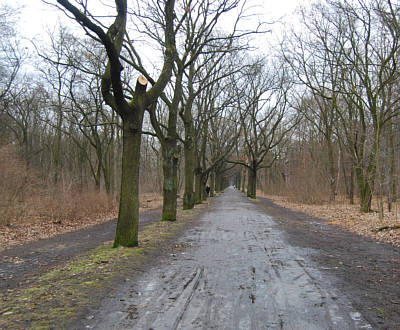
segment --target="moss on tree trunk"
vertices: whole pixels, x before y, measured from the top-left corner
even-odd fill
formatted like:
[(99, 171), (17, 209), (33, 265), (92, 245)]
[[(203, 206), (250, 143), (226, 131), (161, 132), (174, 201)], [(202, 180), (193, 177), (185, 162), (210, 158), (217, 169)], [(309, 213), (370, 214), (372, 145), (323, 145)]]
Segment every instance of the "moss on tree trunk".
[(141, 135), (141, 131), (143, 112), (138, 113), (136, 124), (130, 120), (123, 121), (123, 139), (122, 162), (121, 192), (117, 227), (114, 242), (114, 247), (123, 246), (138, 246), (139, 201), (139, 178)]
[(176, 139), (167, 139), (162, 148), (163, 162), (163, 173), (164, 177), (163, 186), (163, 198), (162, 221), (176, 221), (177, 201), (177, 193), (178, 181), (177, 177), (178, 159), (177, 146)]

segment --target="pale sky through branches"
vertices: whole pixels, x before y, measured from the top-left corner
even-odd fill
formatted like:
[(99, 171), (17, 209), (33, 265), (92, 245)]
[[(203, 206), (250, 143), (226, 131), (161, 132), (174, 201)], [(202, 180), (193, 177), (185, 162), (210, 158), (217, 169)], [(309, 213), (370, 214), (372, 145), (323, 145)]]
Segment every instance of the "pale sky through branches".
[[(44, 3), (40, 0), (14, 0), (11, 5), (22, 7), (21, 11), (19, 29), (22, 36), (29, 39), (38, 38), (46, 34), (46, 29), (48, 28), (52, 29), (56, 24), (58, 20), (69, 26), (77, 26), (72, 21), (68, 22), (69, 20), (62, 12)], [(272, 23), (281, 18), (286, 22), (290, 22), (292, 14), (298, 5), (305, 2), (304, 1), (294, 0), (284, 0), (280, 1), (272, 0), (249, 0), (247, 5), (250, 9), (249, 12), (257, 13), (258, 17), (249, 24), (256, 24), (257, 22), (264, 21), (268, 23)], [(279, 27), (275, 25), (272, 32), (276, 31)], [(91, 1), (98, 1), (96, 0), (88, 0)], [(10, 2), (6, 0), (5, 3)]]

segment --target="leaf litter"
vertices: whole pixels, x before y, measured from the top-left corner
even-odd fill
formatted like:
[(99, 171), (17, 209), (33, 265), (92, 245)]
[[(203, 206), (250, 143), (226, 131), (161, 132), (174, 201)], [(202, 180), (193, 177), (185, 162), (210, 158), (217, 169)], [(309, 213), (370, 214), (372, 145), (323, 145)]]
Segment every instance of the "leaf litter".
[(351, 205), (345, 201), (341, 200), (329, 203), (318, 205), (312, 205), (293, 202), (287, 197), (272, 195), (265, 195), (278, 205), (292, 210), (304, 213), (310, 216), (325, 219), (331, 224), (345, 229), (356, 234), (374, 239), (380, 242), (391, 244), (400, 248), (400, 205), (395, 204), (392, 212), (385, 212), (382, 221), (379, 217), (379, 212), (361, 213), (357, 204)]

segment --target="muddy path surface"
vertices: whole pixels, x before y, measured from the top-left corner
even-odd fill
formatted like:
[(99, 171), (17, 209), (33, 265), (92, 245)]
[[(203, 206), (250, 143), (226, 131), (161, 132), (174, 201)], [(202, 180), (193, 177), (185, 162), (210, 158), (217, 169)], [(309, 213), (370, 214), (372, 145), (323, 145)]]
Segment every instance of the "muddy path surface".
[[(25, 285), (50, 268), (60, 264), (91, 249), (95, 248), (106, 242), (113, 240), (115, 234), (116, 224), (116, 218), (112, 220), (84, 229), (55, 236), (51, 238), (32, 242), (5, 250), (0, 253), (0, 291), (11, 289)], [(161, 219), (161, 208), (140, 212), (140, 227)]]
[(285, 232), (288, 243), (294, 246), (309, 250), (311, 259), (328, 275), (333, 275), (336, 287), (350, 297), (353, 306), (360, 311), (375, 329), (400, 329), (400, 249), (387, 244), (378, 242), (372, 239), (354, 234), (332, 225), (328, 225), (326, 220), (313, 218), (300, 212), (294, 212), (277, 205), (265, 198), (260, 198), (260, 206), (273, 217), (278, 227)]
[[(157, 260), (157, 264), (132, 281), (122, 284), (84, 319), (75, 328), (108, 329), (304, 329), (395, 329), (400, 319), (393, 315), (379, 324), (371, 315), (374, 311), (364, 308), (371, 292), (360, 292), (355, 283), (343, 286), (344, 279), (332, 270), (331, 263), (324, 267), (323, 260), (317, 257), (323, 253), (316, 243), (314, 247), (305, 243), (312, 235), (306, 233), (316, 226), (315, 219), (304, 220), (303, 230), (296, 234), (305, 236), (295, 241), (296, 233), (288, 231), (285, 225), (295, 219), (295, 214), (275, 206), (267, 200), (251, 202), (232, 188), (228, 188), (225, 193), (213, 200), (210, 207), (201, 217), (196, 226), (186, 231), (177, 243), (184, 247), (180, 252), (167, 255)], [(346, 241), (358, 238), (334, 227)], [(399, 251), (386, 246), (392, 257), (399, 257)], [(357, 251), (348, 250), (347, 254), (357, 260)], [(348, 276), (348, 281), (359, 281)], [(292, 226), (300, 226), (294, 221)], [(377, 244), (368, 240), (367, 244)], [(345, 265), (339, 263), (337, 267)]]

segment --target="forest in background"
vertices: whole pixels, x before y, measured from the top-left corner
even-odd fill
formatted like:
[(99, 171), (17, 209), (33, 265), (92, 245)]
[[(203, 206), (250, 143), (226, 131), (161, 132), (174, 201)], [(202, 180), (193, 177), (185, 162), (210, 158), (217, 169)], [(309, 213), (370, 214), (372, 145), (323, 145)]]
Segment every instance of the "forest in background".
[[(269, 194), (288, 196), (295, 201), (312, 204), (332, 203), (340, 197), (358, 205), (362, 212), (378, 211), (381, 217), (392, 209), (398, 195), (400, 130), (399, 123), (399, 6), (388, 0), (354, 1), (318, 1), (308, 8), (298, 8), (301, 25), (288, 28), (278, 46), (265, 50), (262, 42), (274, 25), (263, 23), (250, 29), (243, 28), (254, 13), (240, 0), (138, 2), (131, 11), (123, 9), (124, 1), (118, 1), (111, 15), (89, 14), (95, 9), (80, 1), (75, 2), (76, 14), (69, 1), (58, 1), (58, 6), (70, 12), (85, 28), (86, 36), (62, 22), (47, 34), (43, 42), (34, 42), (28, 47), (17, 29), (18, 9), (3, 3), (0, 9), (0, 24), (4, 32), (0, 37), (0, 203), (1, 225), (42, 218), (56, 223), (64, 219), (115, 213), (121, 198), (121, 182), (126, 184), (127, 214), (135, 214), (138, 201), (128, 197), (137, 194), (136, 185), (141, 193), (163, 195), (163, 220), (176, 220), (176, 195), (183, 197), (183, 208), (189, 208), (205, 199), (205, 186), (210, 185), (212, 196), (229, 184), (234, 184), (255, 199), (257, 188)], [(124, 151), (134, 150), (126, 164), (138, 167), (121, 181)], [(235, 24), (223, 29), (218, 23), (227, 14)], [(123, 142), (130, 133), (132, 140)], [(152, 55), (145, 54), (151, 48)]]

